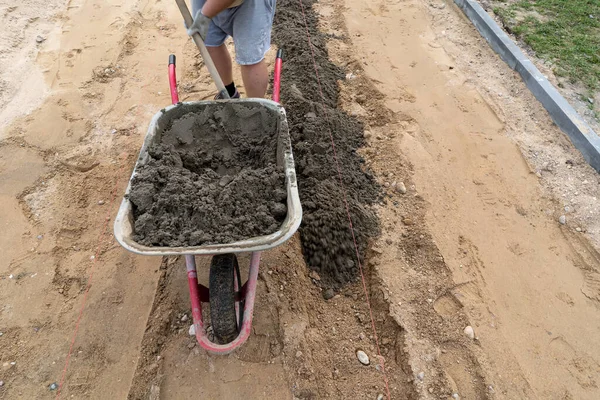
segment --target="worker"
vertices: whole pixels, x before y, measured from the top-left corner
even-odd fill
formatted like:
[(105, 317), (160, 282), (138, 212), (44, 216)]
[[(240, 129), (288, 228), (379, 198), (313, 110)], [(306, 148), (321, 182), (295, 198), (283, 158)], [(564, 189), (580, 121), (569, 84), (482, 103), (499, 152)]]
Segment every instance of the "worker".
[[(228, 36), (233, 36), (237, 63), (241, 66), (241, 73), (247, 97), (252, 98), (263, 98), (266, 94), (269, 78), (264, 58), (270, 47), (271, 33), (276, 4), (276, 0), (192, 0), (192, 10), (194, 17), (194, 25), (202, 38), (224, 84), (231, 98), (240, 98), (233, 79), (232, 62), (231, 57), (225, 43)], [(219, 93), (214, 99), (222, 98)]]

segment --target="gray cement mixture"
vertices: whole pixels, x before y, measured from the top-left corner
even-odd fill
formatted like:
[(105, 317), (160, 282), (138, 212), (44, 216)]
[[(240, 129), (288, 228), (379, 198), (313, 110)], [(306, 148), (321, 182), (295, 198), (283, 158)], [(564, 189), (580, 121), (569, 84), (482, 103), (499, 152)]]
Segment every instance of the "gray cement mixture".
[(133, 205), (134, 225), (134, 241), (149, 246), (196, 246), (204, 244), (222, 244), (273, 233), (279, 229), (287, 213), (284, 168), (276, 165), (276, 155), (278, 135), (278, 116), (276, 112), (253, 105), (228, 104), (224, 105), (210, 105), (200, 111), (190, 111), (171, 121), (150, 147), (148, 160), (140, 166), (133, 180), (129, 198)]

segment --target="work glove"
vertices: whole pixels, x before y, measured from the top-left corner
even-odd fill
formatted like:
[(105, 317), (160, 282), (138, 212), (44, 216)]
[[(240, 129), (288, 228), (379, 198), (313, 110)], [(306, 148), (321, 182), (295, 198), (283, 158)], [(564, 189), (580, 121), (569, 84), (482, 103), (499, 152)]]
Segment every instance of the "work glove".
[(191, 26), (187, 28), (187, 35), (191, 36), (196, 33), (200, 35), (203, 41), (205, 41), (211, 21), (212, 19), (202, 14), (201, 10), (198, 10)]

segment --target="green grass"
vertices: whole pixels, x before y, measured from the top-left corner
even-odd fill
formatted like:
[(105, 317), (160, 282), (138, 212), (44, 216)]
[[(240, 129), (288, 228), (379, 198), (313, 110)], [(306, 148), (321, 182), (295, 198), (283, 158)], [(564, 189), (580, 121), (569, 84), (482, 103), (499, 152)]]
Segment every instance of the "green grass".
[(583, 83), (588, 90), (595, 91), (600, 87), (600, 0), (519, 0), (515, 2), (507, 2), (494, 8), (494, 12), (500, 17), (507, 28), (531, 47), (540, 58), (550, 61), (554, 64), (554, 73), (558, 76), (567, 78), (572, 83)]

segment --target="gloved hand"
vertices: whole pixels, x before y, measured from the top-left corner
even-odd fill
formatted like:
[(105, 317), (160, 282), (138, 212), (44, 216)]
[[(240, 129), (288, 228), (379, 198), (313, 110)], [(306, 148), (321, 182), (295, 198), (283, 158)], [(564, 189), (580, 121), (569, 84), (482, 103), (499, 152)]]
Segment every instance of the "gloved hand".
[(198, 10), (194, 19), (192, 26), (187, 28), (187, 32), (189, 36), (191, 36), (196, 33), (200, 34), (203, 41), (205, 41), (211, 21), (211, 18), (207, 17), (202, 14), (201, 10)]

